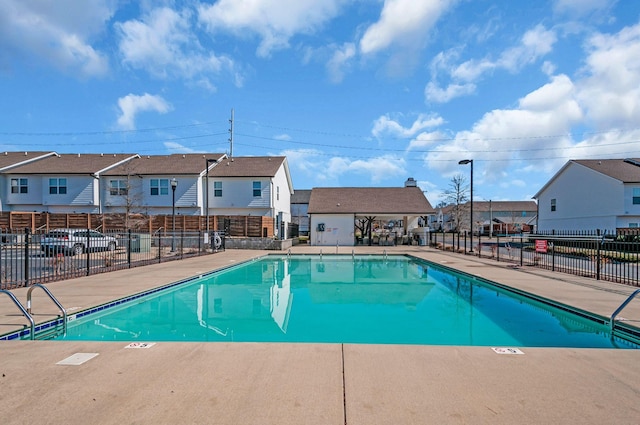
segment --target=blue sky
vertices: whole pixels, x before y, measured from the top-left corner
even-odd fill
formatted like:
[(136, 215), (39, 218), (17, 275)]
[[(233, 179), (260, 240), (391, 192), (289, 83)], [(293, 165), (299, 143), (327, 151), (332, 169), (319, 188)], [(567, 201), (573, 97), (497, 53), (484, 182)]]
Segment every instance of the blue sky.
[(2, 0), (0, 8), (0, 151), (56, 151), (60, 153), (124, 153), (157, 154), (229, 151), (229, 120), (234, 109), (234, 156), (287, 155), (295, 189), (334, 186), (401, 186), (408, 177), (416, 179), (433, 205), (441, 201), (454, 175), (469, 177), (469, 166), (457, 165), (460, 159), (474, 159), (474, 199), (479, 200), (528, 200), (570, 159), (640, 157), (640, 2), (633, 0), (551, 0), (547, 1), (477, 0), (226, 0), (211, 1)]

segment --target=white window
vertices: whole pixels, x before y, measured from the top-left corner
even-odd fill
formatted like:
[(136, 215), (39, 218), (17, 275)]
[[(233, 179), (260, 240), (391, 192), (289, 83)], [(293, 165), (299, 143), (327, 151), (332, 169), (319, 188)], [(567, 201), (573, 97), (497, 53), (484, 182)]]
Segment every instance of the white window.
[(11, 193), (18, 194), (24, 194), (28, 193), (28, 179), (24, 178), (12, 178), (11, 181)]
[(67, 193), (67, 179), (65, 178), (50, 178), (49, 181), (49, 194), (58, 194), (62, 195)]
[(254, 181), (253, 184), (253, 196), (256, 197), (260, 197), (261, 195), (261, 182), (259, 181)]
[(220, 181), (214, 181), (214, 197), (222, 197), (222, 182)]
[(554, 198), (555, 199), (551, 199), (551, 212), (556, 211), (556, 199)]
[(640, 188), (633, 188), (633, 194), (632, 203), (635, 205), (640, 204)]
[(152, 196), (163, 195), (169, 195), (169, 179), (150, 179), (150, 193)]
[(127, 181), (125, 180), (110, 180), (109, 185), (110, 195), (115, 196), (119, 196), (117, 195), (123, 196), (128, 194), (128, 188)]

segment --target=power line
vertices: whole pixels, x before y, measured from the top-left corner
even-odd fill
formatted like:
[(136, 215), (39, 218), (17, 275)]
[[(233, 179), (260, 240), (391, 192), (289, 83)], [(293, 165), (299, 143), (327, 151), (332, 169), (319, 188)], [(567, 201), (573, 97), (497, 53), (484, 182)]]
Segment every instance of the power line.
[(108, 130), (79, 132), (0, 132), (0, 135), (7, 136), (39, 136), (37, 137), (46, 136), (86, 136), (105, 135), (120, 134), (139, 133), (159, 131), (172, 130), (197, 127), (207, 125), (223, 123), (224, 121), (217, 121), (213, 122), (196, 123), (181, 125), (161, 127), (127, 130)]

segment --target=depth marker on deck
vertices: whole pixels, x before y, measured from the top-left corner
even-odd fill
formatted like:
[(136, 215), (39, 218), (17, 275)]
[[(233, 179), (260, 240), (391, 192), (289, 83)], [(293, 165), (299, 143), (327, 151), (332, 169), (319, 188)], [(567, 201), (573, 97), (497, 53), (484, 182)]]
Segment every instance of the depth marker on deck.
[(157, 343), (149, 343), (137, 342), (133, 342), (135, 343), (131, 343), (124, 348), (134, 348), (143, 349), (150, 348), (156, 344)]
[(525, 353), (516, 348), (504, 347), (492, 347), (492, 349), (495, 353), (500, 354), (523, 355)]

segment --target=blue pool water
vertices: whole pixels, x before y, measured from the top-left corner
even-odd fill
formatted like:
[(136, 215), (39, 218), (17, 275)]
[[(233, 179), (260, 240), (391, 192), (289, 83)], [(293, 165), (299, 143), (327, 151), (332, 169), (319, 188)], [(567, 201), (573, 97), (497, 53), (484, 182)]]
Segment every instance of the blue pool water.
[(617, 337), (613, 342), (605, 325), (512, 293), (472, 277), (452, 272), (422, 260), (404, 256), (374, 257), (326, 256), (270, 256), (205, 276), (180, 285), (71, 321), (66, 335), (56, 339), (65, 340), (135, 341), (209, 341), (359, 343), (538, 347), (596, 347), (637, 348)]

